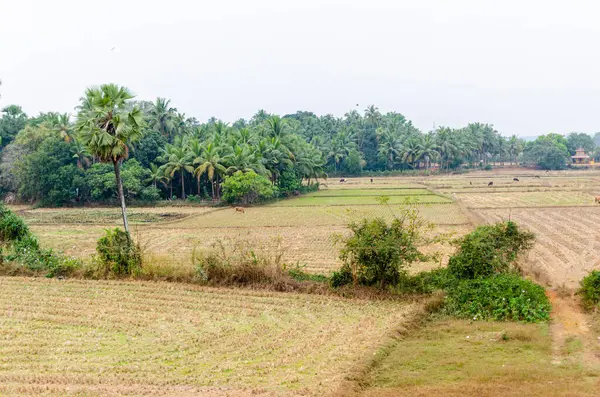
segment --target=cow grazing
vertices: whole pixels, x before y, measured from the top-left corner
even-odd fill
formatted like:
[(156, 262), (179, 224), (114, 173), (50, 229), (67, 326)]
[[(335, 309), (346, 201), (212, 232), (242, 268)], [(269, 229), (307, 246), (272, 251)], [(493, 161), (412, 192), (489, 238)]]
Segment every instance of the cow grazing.
[(472, 185), (472, 182), (470, 180), (469, 184)]
[(540, 179), (540, 176), (539, 175), (535, 175), (534, 178), (536, 178)]
[(238, 213), (244, 213), (245, 215), (245, 211), (243, 207), (235, 207), (235, 211), (236, 213), (240, 212)]
[(341, 178), (339, 182), (341, 183), (345, 183), (346, 181), (346, 179), (345, 178)]
[(493, 186), (493, 181), (491, 182), (490, 183), (489, 181), (488, 186)]
[(370, 178), (370, 182), (373, 183), (373, 178)]
[(517, 178), (513, 178), (514, 183), (515, 182), (519, 182), (519, 179)]
[(600, 196), (596, 196), (595, 198), (595, 202), (598, 203), (600, 203)]

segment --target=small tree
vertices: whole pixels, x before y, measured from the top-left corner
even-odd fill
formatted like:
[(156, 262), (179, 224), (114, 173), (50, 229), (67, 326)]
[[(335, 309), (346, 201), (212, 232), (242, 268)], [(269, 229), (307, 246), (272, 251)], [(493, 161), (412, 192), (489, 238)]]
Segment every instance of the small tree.
[(244, 173), (239, 171), (226, 178), (222, 185), (223, 191), (223, 199), (232, 204), (242, 204), (247, 205), (262, 201), (271, 199), (277, 196), (277, 190), (266, 177), (259, 175), (252, 171)]
[(82, 143), (87, 146), (91, 154), (104, 162), (109, 162), (113, 164), (125, 231), (129, 235), (126, 207), (120, 171), (120, 165), (122, 160), (127, 158), (129, 154), (129, 145), (141, 137), (143, 122), (143, 113), (136, 105), (131, 112), (127, 110), (127, 101), (135, 97), (127, 88), (108, 83), (99, 87), (94, 87), (87, 89), (85, 95), (81, 100), (80, 111), (77, 118), (76, 129), (79, 133)]
[(339, 257), (345, 262), (344, 269), (351, 272), (355, 283), (366, 285), (378, 285), (381, 289), (390, 284), (397, 284), (410, 264), (416, 261), (424, 260), (428, 257), (420, 251), (418, 247), (425, 242), (424, 231), (428, 229), (428, 224), (419, 217), (416, 209), (411, 207), (403, 212), (401, 216), (396, 218), (389, 225), (383, 218), (364, 219), (359, 223), (353, 223), (349, 225), (353, 235), (341, 239), (343, 246)]
[(480, 226), (474, 231), (463, 237), (456, 242), (459, 247), (458, 252), (449, 259), (448, 269), (452, 275), (460, 279), (472, 279), (482, 277), (488, 277), (494, 274), (509, 272), (519, 253), (529, 249), (533, 246), (534, 236), (531, 232), (520, 229), (514, 222), (510, 222)]

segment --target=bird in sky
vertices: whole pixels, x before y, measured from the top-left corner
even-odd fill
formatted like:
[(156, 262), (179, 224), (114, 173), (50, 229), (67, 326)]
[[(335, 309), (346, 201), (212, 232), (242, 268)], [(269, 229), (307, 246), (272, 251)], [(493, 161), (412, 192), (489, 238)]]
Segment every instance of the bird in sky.
[(112, 51), (113, 51), (117, 48), (115, 47), (113, 47), (109, 50)]

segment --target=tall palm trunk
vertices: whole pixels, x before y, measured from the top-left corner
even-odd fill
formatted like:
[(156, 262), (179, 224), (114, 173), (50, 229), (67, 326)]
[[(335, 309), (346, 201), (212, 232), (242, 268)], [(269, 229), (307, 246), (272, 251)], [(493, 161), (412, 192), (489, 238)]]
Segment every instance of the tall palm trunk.
[(186, 199), (185, 192), (184, 177), (184, 173), (182, 169), (180, 173), (181, 174), (181, 178), (182, 192), (182, 199), (184, 200)]
[(199, 197), (201, 194), (200, 176), (201, 175), (198, 175), (197, 180), (197, 193)]
[(129, 237), (129, 232), (127, 216), (126, 207), (121, 176), (120, 173), (120, 165), (118, 160), (113, 159), (113, 163), (115, 175), (121, 207), (124, 226), (125, 231)]

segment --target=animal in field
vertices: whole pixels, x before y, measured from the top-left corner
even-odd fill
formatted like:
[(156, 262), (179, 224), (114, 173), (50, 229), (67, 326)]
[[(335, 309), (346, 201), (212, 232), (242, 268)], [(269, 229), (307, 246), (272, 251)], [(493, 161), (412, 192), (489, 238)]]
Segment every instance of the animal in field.
[(373, 183), (373, 178), (370, 178), (370, 182)]
[(517, 178), (513, 178), (514, 183), (515, 182), (519, 182), (519, 179)]
[(489, 182), (487, 186), (493, 186), (493, 181), (492, 181), (490, 182)]
[(243, 207), (235, 207), (235, 212), (238, 213), (238, 212), (241, 213), (245, 213), (245, 211)]
[(346, 179), (345, 178), (341, 178), (339, 182), (341, 183), (345, 183), (346, 181)]
[(595, 202), (598, 203), (600, 203), (600, 196), (596, 196), (595, 198)]
[(540, 176), (539, 175), (535, 175), (534, 178), (540, 179)]
[(470, 180), (469, 184), (472, 185), (472, 182)]

